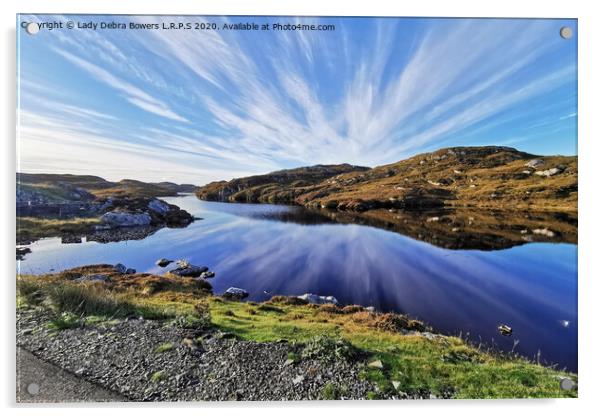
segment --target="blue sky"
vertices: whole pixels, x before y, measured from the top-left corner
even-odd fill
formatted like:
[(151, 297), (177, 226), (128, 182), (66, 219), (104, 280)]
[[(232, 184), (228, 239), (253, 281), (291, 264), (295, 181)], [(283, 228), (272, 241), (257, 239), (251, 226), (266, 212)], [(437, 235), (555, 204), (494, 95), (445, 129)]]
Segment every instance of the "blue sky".
[[(121, 22), (126, 23), (200, 22), (231, 23), (244, 22), (271, 23), (335, 24), (335, 31), (85, 30), (81, 29), (43, 30), (33, 37), (18, 28), (18, 170), (26, 172), (93, 174), (113, 180), (131, 178), (152, 181), (166, 180), (199, 184), (317, 163), (349, 163), (372, 166), (394, 162), (418, 153), (451, 146), (506, 145), (537, 154), (575, 154), (577, 137), (576, 20), (375, 18), (218, 17), (101, 16), (20, 16), (21, 21)], [(558, 35), (561, 26), (570, 26), (576, 36), (566, 41)]]

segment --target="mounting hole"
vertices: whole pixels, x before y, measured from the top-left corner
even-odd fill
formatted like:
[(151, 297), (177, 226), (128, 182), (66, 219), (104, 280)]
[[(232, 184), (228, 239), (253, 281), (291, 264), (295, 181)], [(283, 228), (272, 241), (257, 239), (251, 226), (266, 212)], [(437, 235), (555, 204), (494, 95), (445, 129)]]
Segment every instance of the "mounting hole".
[(40, 28), (38, 24), (39, 23), (31, 22), (27, 24), (25, 28), (26, 32), (31, 35), (35, 35), (39, 32)]
[(40, 386), (36, 383), (30, 383), (27, 387), (27, 392), (31, 395), (36, 395), (38, 394), (40, 390)]
[(570, 27), (566, 26), (565, 26), (560, 29), (560, 36), (564, 39), (569, 39), (572, 37), (573, 33), (572, 29)]

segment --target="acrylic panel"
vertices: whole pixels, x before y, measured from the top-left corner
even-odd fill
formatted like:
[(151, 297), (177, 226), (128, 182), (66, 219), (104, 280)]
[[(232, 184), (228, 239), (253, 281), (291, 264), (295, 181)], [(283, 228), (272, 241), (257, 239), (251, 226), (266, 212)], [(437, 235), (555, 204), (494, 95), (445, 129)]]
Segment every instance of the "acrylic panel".
[(489, 18), (112, 15), (22, 15), (17, 16), (17, 155), (16, 190), (17, 402), (127, 401), (241, 401), (577, 397), (577, 314), (577, 19), (493, 19)]

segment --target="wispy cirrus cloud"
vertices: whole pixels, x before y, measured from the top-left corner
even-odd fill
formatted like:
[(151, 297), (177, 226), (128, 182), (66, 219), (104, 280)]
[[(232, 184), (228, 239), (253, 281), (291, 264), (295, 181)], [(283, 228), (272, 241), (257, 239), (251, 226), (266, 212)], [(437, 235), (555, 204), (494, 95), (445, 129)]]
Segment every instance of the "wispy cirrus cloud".
[[(47, 43), (21, 39), (22, 109), (32, 116), (22, 120), (20, 139), (27, 145), (22, 157), (31, 166), (43, 158), (44, 132), (55, 142), (83, 153), (87, 143), (75, 140), (77, 128), (87, 138), (93, 128), (93, 145), (110, 144), (101, 152), (107, 164), (105, 176), (114, 177), (121, 175), (151, 180), (167, 174), (146, 166), (167, 166), (178, 171), (178, 178), (197, 183), (295, 166), (325, 163), (383, 164), (442, 145), (467, 145), (490, 144), (493, 137), (518, 138), (534, 153), (562, 153), (575, 146), (574, 118), (565, 115), (575, 113), (575, 44), (560, 38), (556, 32), (561, 23), (575, 26), (575, 22), (550, 20), (448, 19), (279, 18), (255, 17), (258, 23), (288, 22), (337, 25), (333, 32), (253, 32), (218, 30), (80, 31), (44, 33)], [(234, 17), (181, 17), (142, 16), (113, 18), (127, 22), (238, 23), (249, 19)], [(137, 153), (138, 166), (115, 168), (110, 153), (119, 151), (119, 143)], [(37, 54), (56, 59), (56, 66), (43, 73), (32, 68)], [(45, 94), (55, 108), (36, 100), (48, 84), (56, 91)], [(79, 166), (79, 171), (103, 168), (84, 164), (74, 157), (69, 166)], [(41, 124), (41, 119), (58, 121), (56, 125)], [(74, 20), (103, 20), (88, 15)], [(45, 169), (52, 168), (47, 159)]]
[(69, 61), (86, 71), (99, 81), (125, 94), (128, 101), (138, 107), (151, 113), (177, 121), (184, 122), (188, 122), (188, 120), (172, 111), (166, 104), (148, 94), (139, 88), (127, 82), (120, 79), (104, 69), (72, 54), (63, 50), (58, 49), (55, 51)]

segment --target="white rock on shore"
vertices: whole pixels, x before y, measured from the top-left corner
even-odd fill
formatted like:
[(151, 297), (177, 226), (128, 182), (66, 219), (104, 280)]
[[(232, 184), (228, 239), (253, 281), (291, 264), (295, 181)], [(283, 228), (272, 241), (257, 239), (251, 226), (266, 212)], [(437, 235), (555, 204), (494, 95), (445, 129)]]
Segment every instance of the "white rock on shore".
[(307, 293), (297, 297), (300, 299), (305, 300), (313, 304), (332, 304), (336, 305), (338, 304), (338, 300), (333, 296), (322, 296), (315, 294), (309, 293)]

